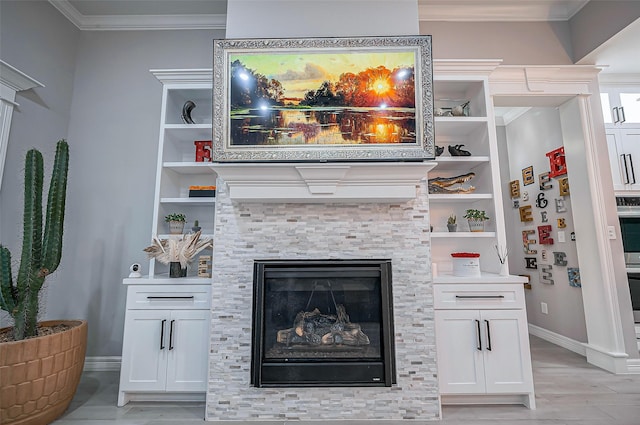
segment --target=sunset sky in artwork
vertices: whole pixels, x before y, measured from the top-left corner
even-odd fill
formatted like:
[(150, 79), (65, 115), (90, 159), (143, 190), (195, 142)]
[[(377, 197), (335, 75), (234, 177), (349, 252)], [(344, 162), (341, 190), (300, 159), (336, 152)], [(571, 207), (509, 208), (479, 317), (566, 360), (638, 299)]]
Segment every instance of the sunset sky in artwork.
[(336, 82), (342, 73), (349, 72), (356, 74), (369, 68), (375, 68), (382, 65), (390, 70), (403, 67), (414, 68), (415, 64), (415, 53), (408, 51), (403, 52), (321, 53), (280, 53), (275, 52), (251, 54), (229, 54), (229, 63), (238, 60), (248, 68), (271, 79), (277, 79), (282, 85), (285, 91), (285, 97), (295, 97), (302, 98), (307, 90), (316, 90), (323, 81)]

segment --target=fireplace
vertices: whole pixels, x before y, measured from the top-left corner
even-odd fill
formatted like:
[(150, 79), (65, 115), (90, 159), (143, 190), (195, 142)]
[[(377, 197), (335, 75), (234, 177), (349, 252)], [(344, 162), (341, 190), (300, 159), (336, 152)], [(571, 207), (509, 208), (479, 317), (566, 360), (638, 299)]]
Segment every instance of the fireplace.
[(268, 260), (254, 262), (254, 293), (252, 339), (251, 384), (257, 387), (340, 386), (390, 386), (395, 383), (392, 298), (391, 289), (391, 260)]

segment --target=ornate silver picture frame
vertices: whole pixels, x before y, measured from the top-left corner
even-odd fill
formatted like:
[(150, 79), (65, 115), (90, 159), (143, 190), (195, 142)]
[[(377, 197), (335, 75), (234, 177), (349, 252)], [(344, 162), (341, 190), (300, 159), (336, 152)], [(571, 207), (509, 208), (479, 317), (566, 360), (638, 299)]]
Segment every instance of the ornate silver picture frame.
[(434, 158), (432, 49), (430, 36), (399, 36), (387, 37), (214, 40), (213, 52), (213, 162), (357, 161), (415, 161)]

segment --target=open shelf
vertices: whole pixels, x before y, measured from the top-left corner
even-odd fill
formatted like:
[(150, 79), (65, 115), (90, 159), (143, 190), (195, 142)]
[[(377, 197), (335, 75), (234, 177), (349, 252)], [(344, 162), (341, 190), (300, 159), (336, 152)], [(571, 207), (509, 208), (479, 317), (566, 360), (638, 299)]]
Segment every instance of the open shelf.
[(459, 232), (430, 232), (431, 238), (495, 238), (497, 233), (493, 232), (475, 232), (461, 231)]

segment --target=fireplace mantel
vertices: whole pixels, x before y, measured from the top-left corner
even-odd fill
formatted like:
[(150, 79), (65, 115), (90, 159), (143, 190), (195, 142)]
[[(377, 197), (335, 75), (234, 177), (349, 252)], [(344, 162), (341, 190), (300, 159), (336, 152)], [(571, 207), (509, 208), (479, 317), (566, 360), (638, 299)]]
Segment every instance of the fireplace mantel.
[(286, 203), (341, 203), (364, 202), (379, 203), (404, 202), (416, 198), (416, 186), (421, 180), (426, 179), (428, 172), (438, 164), (430, 160), (429, 162), (387, 162), (285, 163), (213, 163), (212, 168), (228, 186), (230, 199), (237, 202)]

